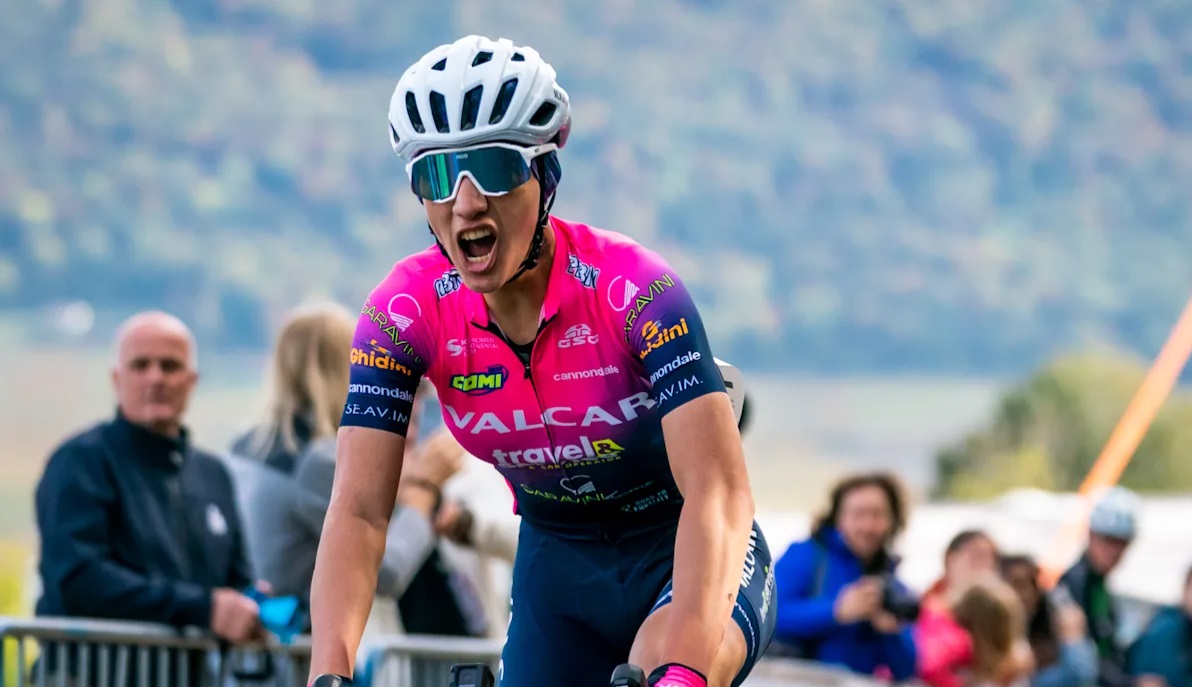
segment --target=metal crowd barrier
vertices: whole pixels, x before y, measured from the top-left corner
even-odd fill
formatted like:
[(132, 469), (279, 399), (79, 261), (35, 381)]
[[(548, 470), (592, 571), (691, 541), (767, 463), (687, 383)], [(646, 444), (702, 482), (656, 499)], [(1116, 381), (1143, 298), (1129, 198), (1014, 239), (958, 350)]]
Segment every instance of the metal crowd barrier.
[[(309, 671), (309, 637), (296, 637), (291, 644), (268, 643), (230, 648), (205, 634), (154, 624), (69, 618), (22, 618), (0, 617), (0, 687), (304, 687)], [(451, 664), (465, 662), (486, 662), (497, 673), (502, 642), (498, 640), (411, 635), (378, 637), (364, 648), (355, 681), (365, 687), (447, 687)], [(765, 658), (756, 666), (743, 687), (877, 687), (886, 683), (824, 666), (798, 660)]]

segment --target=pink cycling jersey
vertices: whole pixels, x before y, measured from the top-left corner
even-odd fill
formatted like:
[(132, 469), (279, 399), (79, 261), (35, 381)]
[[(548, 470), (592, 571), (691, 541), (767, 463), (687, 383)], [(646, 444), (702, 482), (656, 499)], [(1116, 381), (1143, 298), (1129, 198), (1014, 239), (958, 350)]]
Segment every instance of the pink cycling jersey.
[(552, 217), (547, 231), (554, 231), (556, 244), (537, 337), (529, 348), (510, 344), (490, 318), (482, 295), (466, 289), (457, 273), (436, 246), (402, 260), (370, 294), (360, 316), (351, 357), (351, 385), (341, 424), (374, 428), (405, 435), (417, 383), (425, 374), (437, 389), (447, 427), (468, 452), (495, 466), (510, 484), (522, 517), (538, 526), (582, 529), (589, 524), (641, 523), (676, 517), (682, 500), (671, 473), (661, 429), (661, 417), (696, 397), (725, 390), (693, 299), (664, 259), (623, 235)]

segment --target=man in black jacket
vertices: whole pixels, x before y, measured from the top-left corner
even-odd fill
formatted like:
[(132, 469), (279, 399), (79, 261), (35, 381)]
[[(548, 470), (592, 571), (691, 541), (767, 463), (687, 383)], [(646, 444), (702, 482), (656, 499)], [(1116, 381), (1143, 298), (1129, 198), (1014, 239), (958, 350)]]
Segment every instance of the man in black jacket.
[(253, 583), (231, 479), (221, 460), (194, 447), (182, 420), (197, 379), (194, 339), (185, 324), (162, 312), (135, 315), (120, 328), (117, 338), (117, 361), (112, 373), (118, 408), (116, 416), (69, 439), (52, 454), (36, 490), (36, 515), (41, 537), (40, 572), (44, 590), (35, 610), (39, 616), (65, 616), (144, 621), (207, 629), (233, 644), (257, 638), (263, 633), (257, 604), (242, 592)]
[(1119, 624), (1114, 598), (1108, 587), (1107, 578), (1120, 563), (1137, 532), (1138, 497), (1132, 492), (1120, 487), (1113, 487), (1101, 496), (1089, 515), (1089, 542), (1083, 554), (1059, 580), (1071, 596), (1081, 607), (1087, 619), (1089, 635), (1097, 646), (1099, 656), (1098, 687), (1129, 687), (1134, 683), (1126, 669), (1126, 649), (1121, 644), (1118, 635)]

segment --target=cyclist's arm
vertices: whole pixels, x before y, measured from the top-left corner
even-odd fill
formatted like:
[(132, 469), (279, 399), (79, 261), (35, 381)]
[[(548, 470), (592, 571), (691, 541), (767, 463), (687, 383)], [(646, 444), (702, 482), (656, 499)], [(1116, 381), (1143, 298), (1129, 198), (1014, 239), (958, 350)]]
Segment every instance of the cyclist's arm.
[(374, 597), (388, 526), (394, 508), (405, 438), (382, 430), (360, 427), (345, 427), (340, 430), (337, 445), (338, 455), (332, 494), (319, 544), (311, 590), (312, 642), (311, 677), (326, 673), (352, 677), (355, 656)]
[(664, 437), (673, 475), (684, 498), (675, 547), (673, 598), (670, 625), (663, 647), (662, 662), (677, 662), (706, 674), (716, 654), (736, 598), (750, 536), (754, 507), (734, 413), (692, 297), (671, 269), (659, 257), (647, 253), (647, 263), (632, 280), (641, 291), (626, 315), (627, 343), (642, 362), (661, 416)]
[[(414, 300), (396, 297), (414, 286), (397, 270), (367, 299), (356, 328), (350, 368), (350, 386), (337, 439), (336, 464), (331, 497), (321, 535), (311, 590), (312, 644), (310, 678), (329, 672), (351, 678), (354, 660), (375, 593), (389, 522), (394, 510), (414, 395), (428, 364), (418, 352), (430, 350), (426, 323), (406, 311), (393, 317), (385, 304)], [(409, 320), (402, 332), (393, 325), (391, 319)]]
[(740, 583), (754, 515), (754, 506), (734, 414), (726, 394), (704, 394), (674, 410), (663, 419), (664, 434), (675, 478), (685, 500), (681, 513), (675, 547), (674, 576), (674, 607), (669, 635), (664, 647), (662, 662), (678, 662), (707, 674), (721, 642), (725, 623), (730, 617)]

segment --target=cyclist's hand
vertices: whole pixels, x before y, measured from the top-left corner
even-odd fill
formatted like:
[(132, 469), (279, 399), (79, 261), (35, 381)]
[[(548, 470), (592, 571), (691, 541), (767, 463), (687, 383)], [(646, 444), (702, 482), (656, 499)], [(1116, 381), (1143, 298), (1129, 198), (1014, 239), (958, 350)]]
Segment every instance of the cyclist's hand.
[(880, 579), (872, 577), (864, 577), (843, 588), (837, 597), (834, 606), (834, 617), (838, 623), (845, 624), (871, 618), (880, 608), (882, 588)]
[(706, 678), (700, 673), (684, 665), (676, 663), (670, 663), (659, 667), (652, 672), (647, 681), (650, 687), (707, 687)]
[(1134, 687), (1170, 687), (1164, 678), (1156, 675), (1147, 674), (1137, 677), (1134, 683)]
[(1059, 638), (1066, 643), (1082, 642), (1087, 636), (1087, 628), (1086, 617), (1081, 608), (1074, 604), (1066, 604), (1056, 609), (1057, 613), (1056, 625)]

